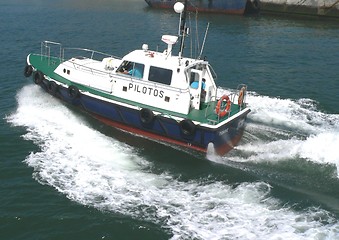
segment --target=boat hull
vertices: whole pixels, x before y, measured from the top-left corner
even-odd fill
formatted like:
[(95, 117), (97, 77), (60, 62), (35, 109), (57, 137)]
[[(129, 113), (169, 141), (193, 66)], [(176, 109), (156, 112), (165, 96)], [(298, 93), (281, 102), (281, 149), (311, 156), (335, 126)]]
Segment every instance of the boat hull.
[[(240, 15), (244, 14), (246, 6), (247, 0), (191, 0), (193, 1), (189, 1), (193, 4), (188, 4), (188, 9), (189, 11), (193, 11), (197, 10), (200, 12), (213, 12), (217, 13), (236, 14)], [(162, 0), (145, 0), (150, 7), (168, 9), (172, 9), (174, 5), (177, 1), (175, 0), (170, 0), (166, 1)]]
[(320, 3), (320, 1), (313, 1), (315, 2), (310, 1), (306, 3), (295, 1), (291, 1), (287, 3), (281, 3), (277, 1), (267, 0), (262, 0), (260, 3), (261, 12), (268, 14), (270, 13), (275, 14), (279, 13), (282, 14), (303, 15), (304, 16), (317, 16), (322, 17), (339, 18), (339, 2), (335, 2), (331, 3), (331, 1)]
[(60, 84), (52, 88), (50, 86), (53, 81), (54, 85), (56, 81), (54, 79), (44, 80), (38, 84), (47, 92), (56, 97), (66, 102), (83, 109), (105, 124), (142, 136), (162, 142), (165, 142), (202, 152), (206, 152), (211, 142), (215, 151), (218, 155), (223, 155), (230, 151), (240, 140), (243, 134), (245, 127), (245, 120), (250, 110), (243, 111), (227, 123), (216, 128), (211, 128), (196, 124), (191, 132), (184, 131), (181, 122), (165, 115), (157, 115), (150, 121), (146, 123), (142, 120), (140, 109), (133, 108), (109, 101), (97, 98), (85, 92), (80, 92), (75, 96), (70, 94), (70, 89)]

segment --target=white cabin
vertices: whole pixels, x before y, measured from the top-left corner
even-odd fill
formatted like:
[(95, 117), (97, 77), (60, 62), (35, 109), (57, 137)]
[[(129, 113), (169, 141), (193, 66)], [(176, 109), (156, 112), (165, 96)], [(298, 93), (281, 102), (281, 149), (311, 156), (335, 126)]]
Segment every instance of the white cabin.
[[(172, 55), (172, 45), (177, 41), (177, 37), (168, 35), (163, 35), (162, 40), (168, 44), (168, 48), (163, 52), (150, 51), (145, 43), (141, 49), (133, 51), (126, 55), (121, 59), (109, 58), (105, 58), (101, 61), (87, 58), (73, 58), (63, 63), (56, 69), (56, 73), (72, 81), (113, 95), (120, 98), (140, 104), (169, 111), (174, 111), (183, 114), (188, 114), (191, 109), (200, 109), (202, 103), (207, 103), (216, 100), (216, 92), (217, 88), (209, 65), (207, 61), (181, 57)], [(89, 73), (93, 77), (87, 77)]]

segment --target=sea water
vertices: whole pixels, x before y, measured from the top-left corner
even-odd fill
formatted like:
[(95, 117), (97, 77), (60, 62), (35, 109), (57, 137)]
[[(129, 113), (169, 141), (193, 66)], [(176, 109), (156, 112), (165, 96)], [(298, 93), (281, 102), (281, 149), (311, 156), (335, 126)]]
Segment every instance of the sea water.
[[(120, 56), (147, 43), (151, 49), (166, 48), (160, 41), (162, 34), (177, 34), (178, 16), (171, 11), (151, 10), (144, 1), (79, 1), (24, 1), (0, 2), (2, 56), (1, 61), (1, 107), (0, 239), (339, 239), (339, 155), (337, 149), (339, 145), (339, 105), (337, 101), (339, 86), (339, 25), (335, 22), (312, 19), (307, 20), (260, 16), (252, 17), (199, 14), (199, 36), (203, 36), (208, 21), (210, 26), (203, 54), (218, 74), (219, 94), (234, 92), (240, 82), (248, 85), (247, 101), (251, 109), (242, 141), (233, 151), (222, 157), (209, 153), (205, 155), (150, 140), (105, 126), (87, 114), (50, 96), (23, 75), (26, 57), (31, 52), (40, 53), (40, 40), (60, 41), (66, 46), (90, 48)], [(186, 46), (185, 53), (194, 55), (195, 51)], [(192, 21), (196, 16), (190, 15)]]

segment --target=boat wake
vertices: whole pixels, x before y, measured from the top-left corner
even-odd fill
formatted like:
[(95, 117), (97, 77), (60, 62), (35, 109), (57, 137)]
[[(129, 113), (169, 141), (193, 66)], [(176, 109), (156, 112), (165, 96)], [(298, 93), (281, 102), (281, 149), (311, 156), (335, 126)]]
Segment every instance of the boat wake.
[[(300, 159), (323, 165), (331, 165), (335, 166), (337, 174), (336, 175), (339, 179), (339, 156), (335, 148), (339, 145), (339, 115), (323, 113), (317, 110), (317, 103), (310, 99), (302, 99), (296, 100), (273, 98), (265, 96), (259, 96), (254, 93), (249, 93), (247, 100), (250, 104), (251, 112), (248, 117), (248, 124), (242, 142), (237, 146), (235, 151), (226, 156), (228, 160), (240, 162), (270, 162), (272, 163), (282, 161)], [(214, 161), (221, 163), (226, 160), (212, 154), (207, 157)]]
[(318, 111), (315, 102), (309, 99), (301, 99), (297, 101), (293, 101), (288, 99), (282, 99), (254, 96), (250, 96), (251, 107), (253, 111), (249, 117), (252, 122), (249, 126), (248, 130), (249, 134), (248, 136), (249, 140), (255, 136), (260, 136), (254, 141), (249, 141), (238, 148), (238, 150), (252, 153), (248, 159), (250, 161), (274, 161), (295, 159), (300, 158), (320, 164), (328, 164), (336, 166), (337, 172), (337, 177), (339, 177), (339, 156), (336, 152), (336, 146), (339, 146), (339, 114), (326, 114)]
[[(29, 84), (19, 91), (17, 96), (18, 108), (7, 120), (13, 125), (26, 127), (27, 132), (23, 137), (40, 147), (39, 151), (30, 153), (24, 161), (33, 169), (33, 177), (42, 184), (47, 184), (53, 187), (73, 201), (105, 211), (122, 214), (134, 218), (157, 223), (172, 235), (172, 239), (328, 239), (334, 239), (339, 233), (339, 222), (325, 209), (311, 207), (300, 210), (289, 208), (285, 203), (271, 195), (271, 185), (262, 181), (231, 184), (221, 181), (213, 181), (205, 179), (183, 181), (166, 172), (159, 174), (151, 171), (151, 163), (134, 148), (102, 134), (89, 126), (84, 119), (35, 86)], [(333, 155), (331, 144), (338, 146), (338, 136), (334, 129), (339, 117), (319, 113), (312, 109), (312, 103), (308, 108), (302, 105), (312, 102), (305, 100), (295, 102), (251, 95), (249, 96), (253, 111), (250, 116), (249, 133), (245, 135), (244, 143), (234, 151), (241, 155), (231, 154), (230, 159), (237, 161), (266, 161), (293, 157), (297, 155), (317, 162), (338, 164), (338, 158)], [(286, 105), (283, 109), (276, 110), (277, 105)], [(332, 140), (330, 144), (324, 144), (323, 140)], [(331, 151), (322, 154), (322, 151)], [(263, 128), (270, 130), (264, 132)]]

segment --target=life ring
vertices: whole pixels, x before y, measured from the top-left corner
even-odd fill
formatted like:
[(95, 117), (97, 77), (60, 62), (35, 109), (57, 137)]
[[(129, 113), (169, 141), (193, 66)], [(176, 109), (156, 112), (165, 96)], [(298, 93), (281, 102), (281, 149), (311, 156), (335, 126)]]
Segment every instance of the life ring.
[[(223, 95), (219, 100), (217, 103), (215, 110), (216, 114), (220, 117), (224, 117), (230, 110), (231, 106), (231, 101), (228, 96), (229, 95)], [(224, 100), (226, 101), (226, 106), (224, 110), (221, 110), (221, 105)]]
[(190, 136), (194, 134), (196, 129), (196, 126), (192, 121), (188, 119), (185, 119), (180, 122), (180, 127), (183, 134), (187, 136)]
[(73, 100), (80, 96), (80, 94), (79, 89), (75, 86), (72, 85), (68, 87), (68, 94), (71, 99), (72, 100)]
[(39, 85), (40, 84), (42, 83), (45, 78), (44, 79), (44, 75), (41, 71), (37, 71), (33, 74), (35, 75), (33, 76), (35, 84)]
[(33, 71), (33, 67), (30, 65), (26, 65), (24, 69), (24, 76), (26, 77), (30, 77), (32, 75)]
[(243, 105), (244, 96), (245, 94), (245, 89), (246, 91), (245, 87), (242, 87), (239, 92), (238, 101), (238, 103), (239, 107)]
[(55, 95), (57, 93), (58, 89), (58, 85), (53, 81), (49, 81), (47, 85), (48, 92), (49, 92), (53, 95)]
[(145, 124), (149, 124), (153, 122), (154, 116), (154, 114), (150, 109), (144, 108), (140, 110), (140, 116), (141, 122)]

